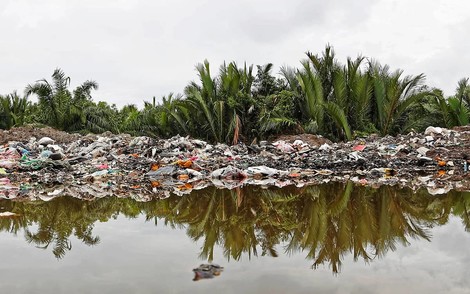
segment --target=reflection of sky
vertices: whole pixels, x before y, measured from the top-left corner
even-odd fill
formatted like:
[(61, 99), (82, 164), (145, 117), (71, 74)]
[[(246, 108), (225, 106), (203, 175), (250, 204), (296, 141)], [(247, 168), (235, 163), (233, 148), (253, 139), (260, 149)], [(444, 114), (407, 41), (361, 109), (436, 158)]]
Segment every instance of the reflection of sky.
[(214, 262), (225, 267), (224, 273), (214, 279), (193, 282), (192, 269), (205, 261), (198, 258), (202, 242), (193, 243), (185, 234), (184, 230), (171, 229), (162, 225), (154, 226), (153, 222), (144, 223), (144, 219), (128, 220), (121, 217), (104, 223), (96, 223), (93, 233), (101, 237), (101, 243), (93, 248), (84, 245), (72, 238), (73, 249), (60, 261), (55, 259), (50, 249), (41, 250), (26, 242), (20, 233), (16, 236), (0, 232), (0, 293), (203, 293), (326, 293), (470, 293), (470, 282), (466, 272), (470, 259), (470, 233), (465, 232), (459, 220), (453, 217), (447, 225), (434, 228), (432, 242), (421, 240), (411, 240), (412, 245), (404, 248), (399, 245), (397, 251), (387, 253), (385, 257), (366, 264), (361, 260), (353, 263), (351, 255), (345, 256), (341, 274), (333, 275), (328, 265), (321, 266), (316, 270), (310, 270), (311, 261), (305, 260), (306, 253), (297, 253), (290, 257), (281, 253), (279, 258), (260, 257), (250, 260), (245, 254), (240, 262), (224, 260), (221, 248), (216, 248)]

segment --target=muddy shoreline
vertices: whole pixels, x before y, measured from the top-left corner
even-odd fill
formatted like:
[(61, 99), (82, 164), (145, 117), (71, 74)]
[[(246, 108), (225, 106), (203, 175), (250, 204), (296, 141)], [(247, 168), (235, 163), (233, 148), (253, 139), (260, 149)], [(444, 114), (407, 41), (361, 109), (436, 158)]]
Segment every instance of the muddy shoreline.
[(22, 127), (0, 132), (0, 193), (0, 198), (20, 200), (40, 199), (47, 200), (64, 195), (85, 199), (108, 196), (131, 197), (142, 201), (168, 197), (172, 194), (183, 195), (208, 186), (231, 189), (246, 185), (254, 185), (283, 187), (292, 185), (300, 187), (333, 181), (340, 182), (352, 181), (358, 185), (377, 187), (381, 185), (395, 185), (414, 189), (425, 188), (433, 195), (443, 194), (451, 190), (470, 191), (470, 174), (468, 170), (470, 155), (470, 127), (460, 127), (452, 130), (430, 127), (423, 133), (413, 133), (392, 137), (371, 136), (344, 143), (333, 143), (322, 137), (307, 134), (283, 136), (271, 141), (262, 141), (254, 145), (239, 144), (234, 146), (219, 144), (212, 145), (204, 141), (178, 136), (166, 140), (107, 133), (96, 135), (69, 134), (49, 128)]

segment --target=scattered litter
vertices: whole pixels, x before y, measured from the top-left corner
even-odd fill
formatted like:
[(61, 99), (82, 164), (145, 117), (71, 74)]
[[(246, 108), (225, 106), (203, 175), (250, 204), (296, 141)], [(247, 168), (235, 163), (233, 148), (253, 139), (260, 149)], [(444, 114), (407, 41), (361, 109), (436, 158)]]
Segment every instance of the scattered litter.
[(357, 145), (353, 147), (353, 150), (356, 151), (363, 151), (366, 147), (366, 145)]
[(426, 156), (427, 152), (431, 149), (429, 149), (425, 147), (421, 147), (416, 150), (420, 155), (425, 156)]
[[(461, 127), (454, 130), (430, 127), (422, 134), (412, 133), (395, 137), (388, 136), (381, 138), (373, 136), (348, 142), (333, 143), (319, 136), (285, 136), (272, 143), (265, 141), (247, 146), (242, 143), (232, 146), (220, 144), (213, 145), (201, 140), (178, 136), (163, 140), (142, 136), (136, 138), (126, 134), (114, 135), (110, 133), (99, 135), (88, 135), (68, 134), (50, 129), (45, 132), (31, 130), (22, 135), (19, 127), (14, 132), (19, 139), (15, 141), (11, 136), (0, 147), (0, 199), (51, 199), (65, 194), (84, 199), (109, 196), (166, 198), (171, 194), (182, 195), (210, 186), (232, 189), (246, 185), (252, 185), (284, 187), (289, 185), (300, 187), (334, 181), (353, 181), (360, 185), (399, 185), (414, 188), (425, 187), (433, 193), (440, 193), (449, 189), (470, 190), (469, 161), (470, 128)], [(39, 141), (34, 136), (35, 132), (39, 134)]]
[(322, 151), (328, 151), (332, 149), (332, 147), (326, 143), (325, 143), (319, 147), (319, 150)]
[(52, 144), (54, 144), (54, 140), (48, 137), (44, 137), (37, 141), (39, 142), (36, 142), (40, 145), (46, 146)]

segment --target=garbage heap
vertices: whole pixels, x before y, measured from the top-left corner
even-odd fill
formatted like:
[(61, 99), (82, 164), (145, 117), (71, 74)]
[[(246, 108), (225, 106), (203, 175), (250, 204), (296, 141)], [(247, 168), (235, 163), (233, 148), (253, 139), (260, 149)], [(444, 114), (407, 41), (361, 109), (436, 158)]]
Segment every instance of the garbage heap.
[[(205, 141), (178, 136), (166, 140), (147, 137), (132, 137), (126, 134), (116, 135), (109, 133), (81, 136), (76, 134), (69, 140), (58, 140), (52, 131), (48, 137), (31, 137), (9, 141), (0, 148), (0, 198), (15, 199), (36, 199), (49, 200), (55, 197), (65, 195), (86, 199), (109, 196), (131, 197), (141, 201), (168, 197), (172, 194), (183, 195), (208, 186), (231, 189), (247, 185), (256, 185), (281, 187), (292, 185), (299, 187), (333, 181), (352, 181), (360, 185), (380, 186), (385, 184), (411, 187), (415, 189), (425, 186), (431, 194), (443, 194), (452, 189), (469, 191), (470, 127), (463, 127), (450, 130), (436, 127), (428, 127), (424, 133), (411, 133), (394, 137), (371, 136), (344, 143), (333, 143), (316, 135), (317, 140), (304, 139), (313, 135), (286, 136), (284, 140), (262, 141), (258, 144), (246, 145), (242, 143), (232, 146), (224, 144), (210, 144)], [(0, 138), (7, 138), (10, 131), (0, 131)], [(63, 133), (57, 131), (57, 137)]]

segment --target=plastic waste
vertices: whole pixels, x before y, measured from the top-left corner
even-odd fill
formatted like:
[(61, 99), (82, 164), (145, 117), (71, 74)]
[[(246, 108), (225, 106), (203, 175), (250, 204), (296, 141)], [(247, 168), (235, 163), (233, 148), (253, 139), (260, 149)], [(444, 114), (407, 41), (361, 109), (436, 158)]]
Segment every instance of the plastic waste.
[(101, 170), (97, 171), (91, 174), (92, 177), (97, 178), (98, 178), (108, 175), (108, 170)]
[(49, 156), (50, 159), (55, 160), (59, 160), (63, 159), (64, 155), (59, 152), (55, 152), (57, 153), (51, 153)]
[(353, 150), (356, 151), (363, 151), (366, 147), (366, 145), (357, 145), (353, 147)]
[(420, 155), (425, 156), (426, 156), (427, 152), (431, 149), (429, 149), (425, 147), (420, 147), (416, 150)]
[(0, 168), (2, 168), (11, 169), (17, 165), (17, 162), (16, 162), (12, 160), (0, 160)]
[(280, 140), (282, 141), (277, 141), (273, 143), (272, 144), (279, 150), (285, 153), (291, 153), (295, 151), (295, 150), (289, 143), (285, 143), (287, 142)]
[(214, 264), (201, 264), (200, 266), (194, 269), (193, 270), (193, 271), (195, 275), (193, 279), (193, 281), (197, 281), (203, 279), (211, 279), (215, 277), (215, 276), (219, 276), (224, 269), (224, 268), (218, 265)]
[(168, 165), (155, 170), (151, 170), (145, 175), (151, 178), (156, 178), (168, 176), (173, 176), (176, 172), (176, 167), (172, 165)]
[(424, 132), (425, 135), (440, 134), (447, 135), (451, 133), (451, 131), (447, 129), (439, 127), (435, 127), (431, 126), (427, 128), (426, 129)]
[(53, 152), (49, 150), (45, 150), (43, 151), (42, 151), (39, 157), (42, 158), (49, 158), (49, 157), (52, 153)]
[(430, 142), (434, 141), (434, 137), (429, 135), (430, 136), (426, 136), (425, 138), (426, 142)]
[(39, 142), (36, 142), (40, 145), (46, 146), (52, 144), (54, 144), (54, 140), (48, 137), (44, 137), (37, 141)]
[(325, 143), (319, 147), (319, 150), (322, 151), (328, 151), (332, 149), (332, 147), (326, 143)]
[(0, 178), (0, 198), (9, 199), (17, 198), (16, 197), (19, 191), (19, 188), (11, 183), (9, 179), (7, 178)]
[(246, 178), (247, 176), (245, 172), (244, 171), (230, 165), (223, 168), (218, 169), (213, 171), (210, 175), (211, 178), (219, 179), (234, 180), (242, 180)]
[(248, 167), (247, 172), (250, 176), (259, 175), (266, 177), (279, 176), (286, 175), (290, 172), (286, 171), (279, 170), (265, 166), (256, 166), (252, 167)]
[[(45, 197), (60, 197), (54, 194), (57, 184), (66, 187), (66, 192), (82, 198), (104, 197), (112, 195), (141, 199), (164, 198), (171, 194), (184, 195), (210, 185), (231, 189), (246, 185), (252, 185), (284, 187), (288, 185), (299, 187), (331, 181), (357, 180), (358, 184), (377, 185), (386, 184), (408, 186), (414, 189), (421, 187), (451, 187), (459, 189), (470, 189), (468, 174), (468, 155), (465, 147), (470, 146), (469, 127), (451, 130), (431, 127), (424, 133), (410, 133), (405, 135), (380, 137), (371, 136), (348, 142), (333, 143), (308, 136), (285, 136), (273, 143), (263, 141), (247, 146), (242, 143), (232, 146), (224, 144), (211, 145), (204, 141), (178, 136), (163, 140), (146, 137), (132, 137), (126, 134), (78, 135), (73, 141), (57, 144), (51, 137), (63, 142), (53, 134), (38, 141), (33, 137), (0, 145), (0, 174), (12, 181), (1, 185), (0, 197), (30, 197), (37, 200), (39, 193)], [(424, 182), (417, 178), (424, 175), (432, 175)]]

